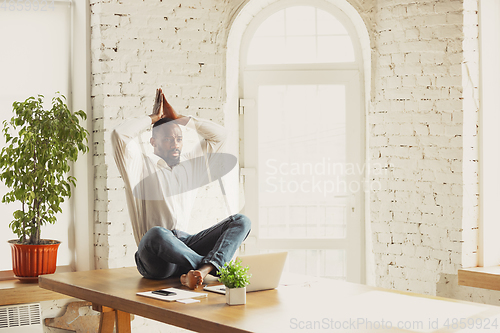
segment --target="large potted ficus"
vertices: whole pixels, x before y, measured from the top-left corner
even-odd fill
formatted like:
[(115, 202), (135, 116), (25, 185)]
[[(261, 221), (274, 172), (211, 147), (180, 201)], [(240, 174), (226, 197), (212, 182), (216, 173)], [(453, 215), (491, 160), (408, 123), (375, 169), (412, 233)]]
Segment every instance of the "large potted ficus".
[(87, 153), (88, 132), (79, 123), (79, 118), (86, 119), (86, 114), (82, 110), (72, 113), (67, 107), (64, 96), (57, 94), (52, 100), (52, 107), (49, 111), (43, 108), (43, 96), (31, 97), (22, 102), (13, 102), (13, 118), (3, 121), (3, 133), (6, 143), (0, 154), (0, 178), (11, 190), (2, 197), (2, 202), (7, 203), (18, 201), (22, 206), (12, 214), (14, 219), (8, 224), (19, 239), (9, 241), (12, 249), (13, 269), (15, 275), (20, 278), (35, 278), (40, 275), (54, 273), (56, 268), (57, 249), (60, 241), (41, 239), (41, 227), (48, 223), (55, 224), (56, 214), (62, 212), (61, 205), (65, 199), (71, 197), (71, 186), (76, 186), (76, 179), (69, 174), (71, 162), (76, 162), (79, 152)]

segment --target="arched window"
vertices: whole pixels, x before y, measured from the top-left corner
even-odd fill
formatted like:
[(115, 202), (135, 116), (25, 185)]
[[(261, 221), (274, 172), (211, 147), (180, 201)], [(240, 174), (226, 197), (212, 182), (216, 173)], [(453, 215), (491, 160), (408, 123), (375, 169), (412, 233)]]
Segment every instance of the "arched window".
[(293, 6), (280, 10), (266, 18), (257, 28), (252, 38), (248, 49), (246, 63), (250, 65), (265, 64), (331, 63), (348, 62), (355, 62), (355, 55), (352, 40), (343, 24), (332, 14), (319, 8), (310, 6)]
[(245, 252), (289, 251), (287, 269), (293, 272), (358, 282), (364, 282), (364, 182), (365, 165), (364, 160), (365, 143), (364, 130), (363, 65), (359, 41), (352, 23), (342, 11), (327, 1), (278, 1), (266, 7), (253, 18), (243, 36), (240, 54), (240, 112), (243, 118), (240, 130), (240, 162), (244, 176), (245, 199), (245, 212), (253, 221), (252, 233)]

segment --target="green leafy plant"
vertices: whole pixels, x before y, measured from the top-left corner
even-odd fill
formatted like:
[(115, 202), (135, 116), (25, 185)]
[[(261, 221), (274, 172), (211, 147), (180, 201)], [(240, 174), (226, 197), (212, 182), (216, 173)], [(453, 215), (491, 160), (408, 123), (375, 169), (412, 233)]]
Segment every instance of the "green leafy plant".
[(242, 268), (240, 261), (233, 261), (229, 262), (226, 262), (225, 265), (216, 273), (220, 276), (219, 281), (223, 283), (227, 288), (241, 288), (246, 287), (249, 283), (249, 279), (251, 276), (251, 274), (248, 274), (249, 267)]
[(76, 178), (68, 174), (70, 170), (70, 163), (77, 160), (79, 152), (86, 153), (89, 149), (87, 145), (88, 132), (79, 123), (79, 118), (86, 119), (86, 114), (82, 110), (72, 113), (65, 104), (66, 98), (58, 93), (52, 100), (52, 108), (44, 111), (43, 104), (43, 96), (31, 97), (22, 102), (13, 102), (13, 108), (14, 116), (8, 121), (3, 121), (3, 134), (7, 143), (0, 153), (0, 178), (11, 190), (3, 196), (2, 203), (20, 201), (23, 207), (13, 213), (14, 220), (8, 225), (19, 238), (19, 243), (28, 244), (42, 244), (40, 237), (41, 226), (47, 223), (55, 224), (56, 220), (56, 213), (62, 212), (61, 205), (65, 199), (71, 197), (71, 185), (76, 186)]

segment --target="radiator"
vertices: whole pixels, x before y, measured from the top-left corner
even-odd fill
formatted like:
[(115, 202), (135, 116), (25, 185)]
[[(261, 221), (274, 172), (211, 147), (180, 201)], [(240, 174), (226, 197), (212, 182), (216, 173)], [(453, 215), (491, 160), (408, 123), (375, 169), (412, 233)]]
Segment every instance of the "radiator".
[(0, 333), (43, 333), (43, 330), (41, 314), (41, 308), (39, 303), (34, 303), (30, 304), (26, 304), (6, 306), (0, 307)]

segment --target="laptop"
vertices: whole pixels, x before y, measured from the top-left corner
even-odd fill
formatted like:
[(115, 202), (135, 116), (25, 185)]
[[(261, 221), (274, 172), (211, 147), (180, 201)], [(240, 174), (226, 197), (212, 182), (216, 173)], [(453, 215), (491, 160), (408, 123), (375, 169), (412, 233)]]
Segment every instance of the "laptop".
[[(287, 256), (287, 252), (281, 252), (277, 253), (273, 253), (253, 255), (246, 255), (238, 256), (236, 260), (241, 260), (241, 267), (250, 267), (248, 272), (252, 275), (249, 280), (250, 284), (245, 287), (247, 292), (266, 290), (275, 288), (278, 286), (282, 273)], [(210, 285), (203, 287), (204, 290), (218, 293), (225, 294), (225, 286), (220, 284), (218, 285)]]

